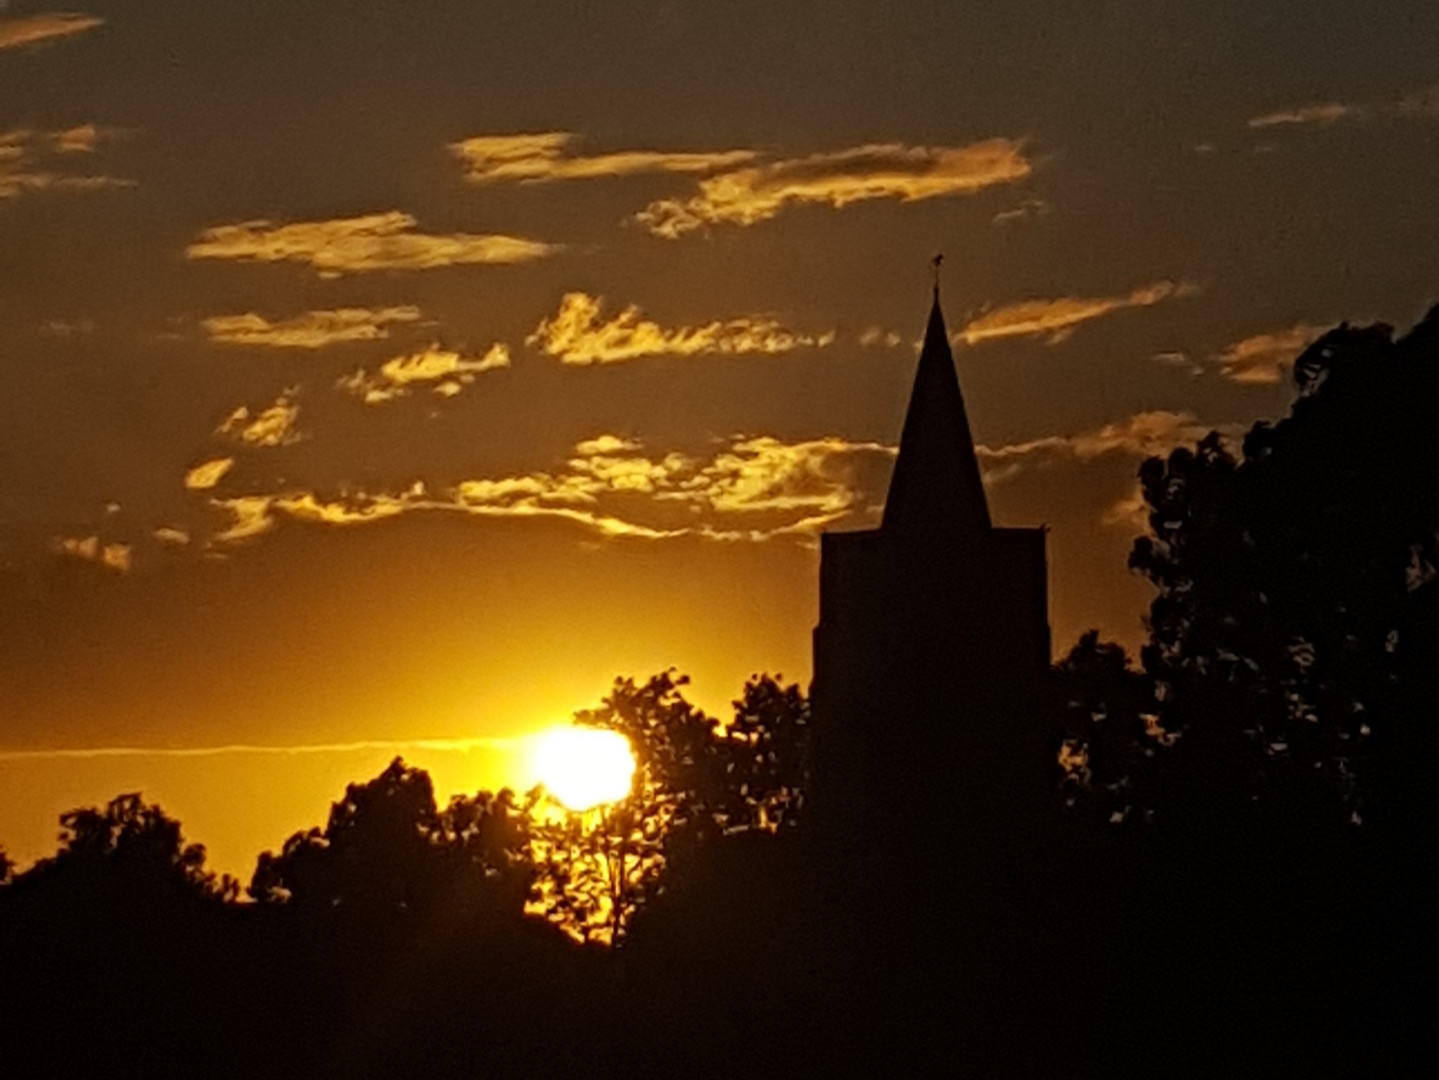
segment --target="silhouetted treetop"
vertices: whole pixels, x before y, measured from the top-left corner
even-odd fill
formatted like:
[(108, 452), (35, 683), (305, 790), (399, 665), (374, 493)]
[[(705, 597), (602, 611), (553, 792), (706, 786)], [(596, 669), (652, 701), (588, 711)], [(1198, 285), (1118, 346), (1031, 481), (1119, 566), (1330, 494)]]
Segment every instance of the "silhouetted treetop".
[[(1340, 327), (1322, 336), (1296, 360), (1293, 377), (1299, 393), (1288, 418), (1251, 428), (1238, 458), (1216, 435), (1143, 464), (1140, 477), (1152, 534), (1136, 541), (1129, 563), (1157, 587), (1143, 663), (1155, 683), (1164, 725), (1182, 736), (1184, 752), (1240, 791), (1287, 793), (1286, 798), (1315, 799), (1322, 779), (1356, 821), (1389, 798), (1408, 801), (1419, 789), (1399, 779), (1403, 760), (1432, 760), (1439, 629), (1439, 427), (1432, 418), (1439, 403), (1439, 313), (1438, 309), (1398, 341), (1388, 326)], [(1376, 753), (1388, 760), (1375, 772)]]
[(341, 800), (333, 804), (327, 825), (290, 836), (279, 854), (262, 854), (248, 892), (262, 903), (289, 902), (303, 909), (358, 911), (371, 916), (379, 912), (413, 912), (456, 901), (520, 915), (530, 882), (528, 806), (520, 803), (510, 791), (455, 797), (443, 811), (437, 810), (430, 776), (396, 758), (378, 777), (364, 784), (350, 784)]

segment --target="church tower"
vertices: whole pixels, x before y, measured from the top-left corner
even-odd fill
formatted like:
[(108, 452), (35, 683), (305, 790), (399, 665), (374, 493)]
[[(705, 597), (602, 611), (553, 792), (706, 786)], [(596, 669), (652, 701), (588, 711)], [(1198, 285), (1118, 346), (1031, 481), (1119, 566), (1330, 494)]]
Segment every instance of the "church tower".
[(936, 289), (881, 526), (869, 531), (825, 534), (821, 539), (820, 618), (814, 633), (813, 748), (810, 812), (817, 840), (850, 867), (882, 872), (891, 887), (907, 888), (950, 875), (959, 861), (1020, 845), (1034, 815), (1047, 801), (1042, 694), (1050, 658), (1044, 529), (993, 527)]

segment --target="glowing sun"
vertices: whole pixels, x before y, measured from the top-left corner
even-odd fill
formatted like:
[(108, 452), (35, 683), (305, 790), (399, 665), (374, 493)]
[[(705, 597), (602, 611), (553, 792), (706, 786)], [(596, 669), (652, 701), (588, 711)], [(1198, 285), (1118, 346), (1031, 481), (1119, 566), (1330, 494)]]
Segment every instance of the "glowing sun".
[(629, 792), (636, 764), (629, 742), (623, 735), (615, 731), (574, 726), (552, 728), (537, 738), (533, 752), (534, 771), (549, 793), (571, 811), (584, 811), (599, 805), (623, 799)]

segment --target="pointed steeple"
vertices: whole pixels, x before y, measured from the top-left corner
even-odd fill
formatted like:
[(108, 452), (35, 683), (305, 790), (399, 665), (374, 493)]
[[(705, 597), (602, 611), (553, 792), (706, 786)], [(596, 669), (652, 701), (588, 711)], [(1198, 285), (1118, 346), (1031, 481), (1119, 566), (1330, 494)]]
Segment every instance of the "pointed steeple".
[(962, 536), (989, 531), (992, 523), (941, 309), (937, 285), (882, 522), (885, 533), (939, 537)]

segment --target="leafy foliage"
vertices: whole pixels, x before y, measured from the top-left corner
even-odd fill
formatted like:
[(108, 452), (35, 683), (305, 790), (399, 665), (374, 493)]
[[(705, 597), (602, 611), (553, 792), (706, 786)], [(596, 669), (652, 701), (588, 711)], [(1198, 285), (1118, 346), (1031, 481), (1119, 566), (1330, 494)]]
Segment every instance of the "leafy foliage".
[(457, 897), (496, 916), (521, 914), (532, 874), (529, 856), (530, 809), (507, 790), (495, 795), (483, 791), (472, 798), (456, 796), (443, 811), (437, 809), (429, 775), (397, 758), (378, 777), (366, 783), (348, 785), (344, 798), (332, 806), (327, 826), (290, 836), (279, 854), (262, 854), (248, 892), (261, 903), (287, 902), (301, 909), (337, 910), (364, 914), (426, 912)]
[(797, 685), (786, 687), (769, 676), (751, 678), (735, 708), (735, 720), (727, 730), (684, 698), (682, 691), (688, 680), (670, 670), (641, 683), (620, 678), (599, 708), (578, 713), (577, 724), (617, 731), (628, 738), (638, 764), (630, 794), (621, 802), (586, 813), (556, 815), (535, 825), (536, 904), (552, 920), (580, 939), (620, 943), (634, 916), (661, 892), (664, 871), (734, 832), (794, 825), (802, 802), (808, 703)]
[(103, 807), (78, 808), (61, 816), (60, 846), (55, 856), (41, 861), (15, 880), (25, 888), (96, 890), (125, 895), (138, 904), (163, 897), (182, 896), (205, 900), (230, 900), (238, 896), (238, 883), (228, 876), (218, 876), (204, 868), (206, 856), (204, 845), (184, 843), (180, 822), (168, 817), (160, 807), (145, 803), (139, 793), (118, 796)]
[[(1064, 726), (1069, 761), (1083, 764), (1067, 781), (1127, 797), (1143, 787), (1147, 808), (1261, 802), (1361, 823), (1375, 813), (1397, 822), (1433, 802), (1424, 771), (1438, 749), (1431, 708), (1439, 683), (1439, 430), (1431, 418), (1439, 393), (1439, 313), (1439, 308), (1398, 341), (1388, 326), (1338, 327), (1314, 343), (1294, 364), (1297, 399), (1288, 418), (1252, 427), (1238, 457), (1217, 433), (1140, 468), (1151, 533), (1136, 540), (1129, 563), (1156, 587), (1140, 675), (1124, 673), (1093, 637), (1083, 640), (1059, 670), (1078, 692)], [(1088, 710), (1113, 719), (1076, 736), (1073, 713)]]

